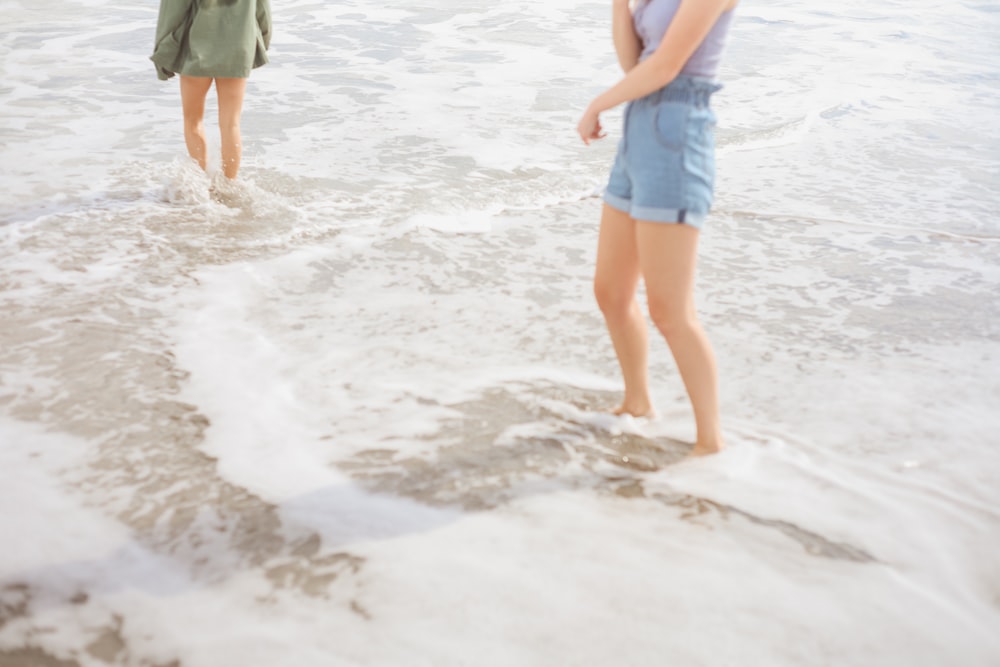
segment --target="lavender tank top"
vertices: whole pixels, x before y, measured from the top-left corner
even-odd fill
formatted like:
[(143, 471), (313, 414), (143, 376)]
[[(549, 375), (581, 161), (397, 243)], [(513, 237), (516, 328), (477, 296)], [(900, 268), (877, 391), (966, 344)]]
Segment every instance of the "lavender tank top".
[[(679, 8), (682, 0), (640, 0), (633, 14), (635, 29), (641, 40), (643, 48), (640, 57), (640, 61), (644, 60), (655, 51)], [(725, 46), (728, 32), (735, 10), (729, 10), (721, 15), (702, 43), (694, 52), (682, 69), (680, 74), (715, 79)]]

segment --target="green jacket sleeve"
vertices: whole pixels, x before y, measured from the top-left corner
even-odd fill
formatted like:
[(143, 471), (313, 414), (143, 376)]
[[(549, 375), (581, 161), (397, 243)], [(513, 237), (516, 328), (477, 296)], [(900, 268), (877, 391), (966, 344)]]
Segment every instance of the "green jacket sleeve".
[(195, 0), (161, 0), (157, 25), (154, 49), (151, 59), (156, 65), (159, 78), (165, 80), (173, 76), (173, 69), (168, 69), (181, 59), (180, 44), (174, 36), (182, 26), (186, 28), (191, 16), (191, 10)]
[(271, 39), (271, 17), (270, 0), (257, 0), (256, 5), (256, 17), (258, 25), (261, 31), (265, 49), (269, 48)]

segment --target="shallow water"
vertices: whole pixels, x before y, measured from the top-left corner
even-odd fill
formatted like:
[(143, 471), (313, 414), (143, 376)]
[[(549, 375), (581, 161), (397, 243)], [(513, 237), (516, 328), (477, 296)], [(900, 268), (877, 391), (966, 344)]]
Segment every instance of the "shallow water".
[(240, 185), (228, 188), (184, 161), (175, 83), (158, 83), (148, 56), (156, 7), (94, 0), (70, 5), (0, 1), (6, 29), (0, 40), (0, 302), (0, 658), (30, 665), (660, 665), (991, 665), (1000, 660), (1000, 533), (998, 180), (1000, 145), (996, 3), (773, 3), (742, 8), (721, 78), (718, 200), (702, 238), (698, 301), (721, 368), (726, 454), (683, 463), (694, 430), (687, 402), (666, 347), (657, 340), (650, 359), (659, 421), (606, 418), (621, 389), (613, 353), (590, 293), (600, 189), (613, 153), (621, 113), (608, 114), (611, 139), (586, 149), (572, 132), (581, 107), (617, 77), (605, 3), (343, 3), (287, 2), (276, 8), (272, 63), (252, 75), (244, 118), (245, 164)]

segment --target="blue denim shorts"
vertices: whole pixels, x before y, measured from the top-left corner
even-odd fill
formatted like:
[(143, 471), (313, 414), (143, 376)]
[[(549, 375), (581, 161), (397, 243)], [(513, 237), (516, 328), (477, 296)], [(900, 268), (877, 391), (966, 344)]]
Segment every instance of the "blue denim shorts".
[(625, 111), (623, 132), (603, 200), (614, 208), (627, 213), (635, 220), (668, 223), (682, 223), (700, 228), (710, 208), (713, 199), (715, 171), (714, 140), (715, 115), (710, 106), (710, 96), (722, 87), (710, 79), (680, 76), (662, 89), (629, 103)]

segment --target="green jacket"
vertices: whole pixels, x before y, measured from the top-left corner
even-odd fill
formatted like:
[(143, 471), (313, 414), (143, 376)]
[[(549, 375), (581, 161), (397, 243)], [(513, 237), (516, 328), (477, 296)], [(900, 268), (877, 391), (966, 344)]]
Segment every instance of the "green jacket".
[(157, 26), (155, 47), (151, 59), (156, 66), (159, 79), (165, 80), (177, 73), (189, 76), (232, 78), (247, 78), (251, 70), (268, 62), (266, 51), (270, 44), (271, 30), (270, 0), (161, 0)]

